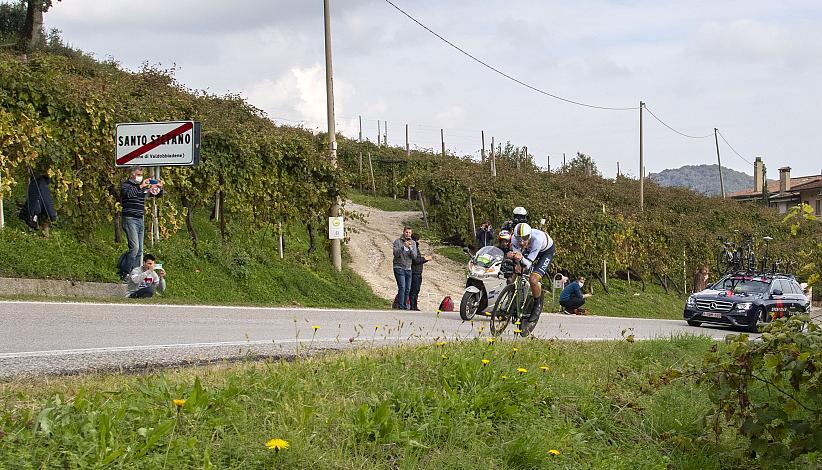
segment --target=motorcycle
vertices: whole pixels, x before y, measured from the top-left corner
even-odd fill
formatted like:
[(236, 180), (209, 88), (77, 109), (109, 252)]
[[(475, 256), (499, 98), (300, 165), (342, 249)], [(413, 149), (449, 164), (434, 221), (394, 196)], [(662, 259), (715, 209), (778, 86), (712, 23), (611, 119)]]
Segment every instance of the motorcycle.
[[(500, 248), (493, 246), (488, 246), (482, 248), (474, 254), (468, 264), (466, 287), (460, 303), (460, 316), (463, 321), (470, 321), (478, 312), (485, 312), (492, 308), (497, 298), (508, 282), (500, 271), (504, 258), (504, 253)], [(471, 254), (466, 247), (464, 252)]]

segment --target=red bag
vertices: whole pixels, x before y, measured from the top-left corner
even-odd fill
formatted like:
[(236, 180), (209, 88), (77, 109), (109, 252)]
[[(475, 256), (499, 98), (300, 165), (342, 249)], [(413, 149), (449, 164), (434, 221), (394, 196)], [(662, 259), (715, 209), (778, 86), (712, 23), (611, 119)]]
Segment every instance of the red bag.
[(445, 296), (445, 297), (440, 304), (439, 309), (439, 311), (443, 311), (452, 312), (454, 311), (454, 304), (450, 296)]

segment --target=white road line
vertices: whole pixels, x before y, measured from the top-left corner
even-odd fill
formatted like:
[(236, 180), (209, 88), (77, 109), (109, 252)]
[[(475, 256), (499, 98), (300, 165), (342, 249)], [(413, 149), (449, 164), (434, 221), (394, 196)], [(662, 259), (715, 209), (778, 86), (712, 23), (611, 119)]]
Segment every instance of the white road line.
[(5, 304), (27, 304), (50, 305), (58, 305), (63, 306), (68, 305), (101, 306), (124, 307), (133, 307), (141, 305), (151, 305), (166, 308), (200, 308), (215, 309), (238, 310), (260, 310), (308, 312), (355, 312), (396, 313), (399, 311), (393, 310), (372, 310), (356, 309), (352, 308), (348, 309), (341, 308), (337, 309), (327, 308), (295, 307), (284, 306), (272, 307), (249, 306), (212, 305), (164, 304), (160, 303), (156, 304), (122, 303), (91, 302), (53, 301), (28, 301), (16, 300), (14, 301), (0, 301), (0, 305)]

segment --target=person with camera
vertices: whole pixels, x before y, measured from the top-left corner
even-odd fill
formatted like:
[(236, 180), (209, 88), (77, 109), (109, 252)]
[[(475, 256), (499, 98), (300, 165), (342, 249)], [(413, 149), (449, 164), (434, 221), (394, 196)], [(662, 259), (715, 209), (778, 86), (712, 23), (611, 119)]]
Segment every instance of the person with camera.
[(418, 245), (412, 240), (412, 228), (406, 226), (403, 230), (403, 235), (393, 242), (393, 271), (398, 288), (398, 292), (396, 300), (398, 308), (404, 310), (410, 310), (411, 306), (409, 301), (412, 278), (412, 263), (419, 255)]
[(156, 258), (150, 254), (146, 254), (142, 265), (135, 268), (131, 271), (128, 277), (127, 291), (126, 298), (151, 298), (155, 292), (164, 292), (166, 287), (165, 272), (161, 265), (156, 263)]
[(139, 166), (130, 168), (128, 180), (122, 183), (121, 188), (122, 209), (121, 218), (121, 223), (127, 239), (128, 251), (123, 264), (119, 268), (125, 279), (133, 269), (140, 266), (143, 254), (145, 199), (147, 194), (151, 197), (162, 197), (164, 184), (163, 180), (147, 179), (143, 177), (143, 169)]
[(493, 228), (489, 221), (485, 221), (481, 226), (475, 233), (475, 244), (477, 250), (487, 246), (492, 246), (494, 241), (495, 235)]
[(528, 223), (528, 215), (526, 210), (524, 207), (518, 206), (513, 211), (512, 218), (504, 222), (501, 226), (500, 230), (502, 231), (513, 232), (515, 226), (521, 223)]
[(585, 282), (585, 276), (577, 276), (575, 280), (567, 285), (562, 291), (559, 298), (559, 303), (564, 309), (563, 313), (568, 314), (584, 315), (588, 313), (587, 309), (583, 309), (582, 306), (585, 302), (585, 299), (591, 297), (593, 294), (583, 294), (582, 289)]

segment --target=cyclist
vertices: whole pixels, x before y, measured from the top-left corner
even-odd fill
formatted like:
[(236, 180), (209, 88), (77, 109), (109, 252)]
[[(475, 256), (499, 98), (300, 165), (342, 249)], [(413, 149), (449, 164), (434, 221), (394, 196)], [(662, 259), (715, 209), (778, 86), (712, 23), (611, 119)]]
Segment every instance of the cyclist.
[(554, 242), (548, 234), (540, 230), (533, 229), (526, 223), (520, 223), (515, 226), (512, 239), (512, 251), (507, 255), (520, 262), (526, 267), (533, 266), (529, 281), (534, 301), (533, 309), (528, 319), (528, 328), (522, 327), (523, 332), (530, 333), (537, 322), (541, 313), (542, 303), (542, 291), (541, 280), (546, 274), (555, 252)]
[(528, 217), (526, 209), (520, 206), (514, 208), (512, 219), (505, 221), (499, 230), (504, 231), (512, 232), (515, 226), (520, 223), (528, 223)]

